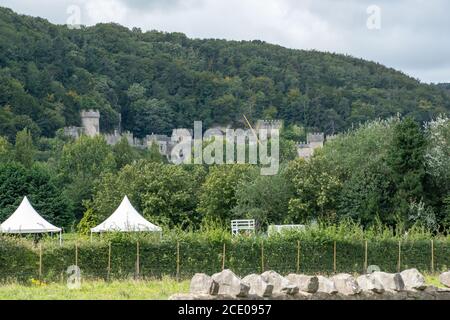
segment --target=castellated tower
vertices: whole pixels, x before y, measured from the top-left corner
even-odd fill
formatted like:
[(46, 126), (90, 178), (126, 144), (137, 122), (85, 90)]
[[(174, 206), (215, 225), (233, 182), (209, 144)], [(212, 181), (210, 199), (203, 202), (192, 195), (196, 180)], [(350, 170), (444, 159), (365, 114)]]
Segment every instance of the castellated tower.
[(324, 147), (325, 137), (324, 133), (311, 133), (307, 135), (307, 143), (314, 149)]
[(281, 120), (258, 120), (256, 126), (256, 130), (264, 129), (269, 131), (272, 130), (281, 130), (283, 126), (283, 121)]
[(87, 110), (81, 112), (81, 116), (82, 126), (84, 128), (84, 132), (87, 136), (92, 137), (96, 136), (96, 135), (100, 134), (100, 126), (99, 122), (100, 118), (100, 112), (96, 110)]

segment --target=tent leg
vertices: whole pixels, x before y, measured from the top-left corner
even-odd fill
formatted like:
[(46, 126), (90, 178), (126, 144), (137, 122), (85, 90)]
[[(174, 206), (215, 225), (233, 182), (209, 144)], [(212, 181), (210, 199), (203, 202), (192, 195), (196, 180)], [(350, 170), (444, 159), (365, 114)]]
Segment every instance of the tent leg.
[(59, 238), (60, 246), (62, 246), (62, 231), (60, 231)]

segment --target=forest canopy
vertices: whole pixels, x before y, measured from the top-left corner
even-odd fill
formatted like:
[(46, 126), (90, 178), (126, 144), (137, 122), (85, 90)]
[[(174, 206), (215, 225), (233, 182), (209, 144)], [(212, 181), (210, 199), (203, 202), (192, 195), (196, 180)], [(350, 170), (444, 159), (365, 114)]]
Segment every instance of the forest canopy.
[(117, 127), (121, 115), (123, 129), (133, 132), (138, 138), (153, 133), (168, 134), (174, 128), (191, 128), (195, 120), (204, 122), (205, 127), (224, 125), (244, 126), (242, 114), (246, 114), (250, 119), (283, 119), (287, 125), (295, 124), (313, 131), (322, 131), (328, 134), (341, 132), (365, 121), (398, 115), (410, 116), (419, 122), (427, 121), (440, 114), (448, 114), (450, 107), (449, 91), (443, 86), (428, 85), (380, 64), (337, 54), (288, 49), (259, 41), (238, 41), (188, 39), (184, 34), (153, 31), (143, 32), (138, 28), (129, 29), (116, 24), (104, 24), (72, 30), (65, 26), (52, 24), (43, 19), (19, 15), (7, 8), (0, 8), (0, 134), (12, 142), (17, 132), (27, 127), (33, 137), (53, 137), (57, 130), (65, 126), (79, 125), (79, 110), (94, 108), (101, 111), (101, 130), (106, 133)]
[[(45, 218), (67, 230), (85, 232), (107, 217), (126, 195), (146, 218), (167, 229), (199, 230), (211, 227), (228, 228), (232, 219), (255, 218), (261, 231), (271, 224), (310, 224), (316, 221), (336, 224), (350, 219), (368, 229), (381, 224), (403, 231), (417, 226), (435, 232), (448, 232), (450, 225), (450, 103), (448, 85), (428, 85), (379, 64), (336, 54), (288, 49), (258, 41), (247, 42), (189, 39), (183, 34), (133, 30), (114, 24), (103, 24), (75, 29), (54, 25), (42, 19), (18, 15), (8, 9), (0, 8), (0, 221), (6, 220), (26, 194)], [(153, 133), (167, 134), (179, 127), (192, 128), (194, 121), (203, 121), (203, 127), (230, 125), (243, 128), (243, 114), (250, 119), (281, 119), (286, 123), (280, 134), (280, 170), (277, 176), (261, 176), (257, 167), (250, 165), (207, 166), (177, 166), (167, 163), (156, 144), (147, 149), (134, 148), (125, 138), (112, 147), (102, 135), (73, 139), (64, 135), (60, 128), (80, 125), (80, 110), (97, 108), (101, 113), (101, 132), (113, 131), (122, 119), (121, 128), (141, 137)], [(326, 135), (337, 134), (309, 160), (298, 159), (296, 144), (310, 131), (324, 131)]]

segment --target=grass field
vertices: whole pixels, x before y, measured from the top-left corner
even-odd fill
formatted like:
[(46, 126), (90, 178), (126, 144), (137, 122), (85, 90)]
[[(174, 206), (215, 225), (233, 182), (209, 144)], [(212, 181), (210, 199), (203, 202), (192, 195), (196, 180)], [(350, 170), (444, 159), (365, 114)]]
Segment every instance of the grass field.
[[(97, 281), (89, 281), (83, 282), (80, 289), (70, 289), (64, 284), (60, 284), (56, 283), (48, 284), (31, 283), (28, 285), (12, 283), (13, 284), (0, 284), (0, 300), (167, 300), (171, 295), (179, 293), (188, 293), (189, 289), (189, 281), (178, 282), (172, 279), (168, 278), (167, 279), (151, 281), (115, 281), (111, 282)], [(438, 276), (430, 275), (425, 276), (427, 284), (441, 287)]]
[(172, 295), (178, 293), (187, 293), (189, 290), (189, 281), (180, 282), (170, 279), (165, 279), (161, 281), (122, 281), (113, 282), (95, 281), (89, 281), (83, 282), (80, 289), (69, 289), (66, 284), (50, 283), (52, 284), (32, 284), (28, 285), (20, 284), (0, 284), (0, 300), (166, 300)]

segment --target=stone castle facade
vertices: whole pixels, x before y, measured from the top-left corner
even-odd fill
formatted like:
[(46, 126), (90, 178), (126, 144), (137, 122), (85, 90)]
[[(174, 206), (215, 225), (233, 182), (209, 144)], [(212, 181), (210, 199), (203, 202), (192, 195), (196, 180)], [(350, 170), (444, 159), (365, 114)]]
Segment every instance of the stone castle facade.
[[(124, 136), (131, 146), (142, 149), (150, 148), (154, 143), (158, 145), (161, 154), (169, 158), (173, 148), (179, 141), (175, 141), (171, 138), (176, 136), (181, 137), (187, 132), (192, 133), (192, 130), (179, 128), (173, 130), (172, 137), (166, 135), (156, 134), (149, 135), (142, 139), (137, 138), (130, 132), (122, 132), (118, 129), (111, 134), (104, 134), (106, 142), (110, 145), (116, 145)], [(81, 112), (81, 127), (68, 127), (64, 128), (65, 135), (77, 139), (82, 135), (93, 137), (101, 134), (100, 125), (100, 112), (96, 110), (86, 110)], [(325, 141), (325, 137), (324, 133), (313, 133), (308, 134), (306, 143), (301, 143), (297, 145), (298, 157), (308, 160), (313, 156), (315, 150), (324, 146)], [(258, 120), (256, 125), (255, 130), (265, 129), (269, 132), (273, 129), (282, 129), (283, 125), (283, 121), (279, 120)], [(334, 137), (327, 137), (328, 140)], [(221, 131), (226, 132), (223, 129)]]
[(308, 160), (309, 159), (314, 155), (315, 150), (323, 147), (325, 142), (325, 135), (322, 133), (311, 133), (307, 135), (307, 139), (306, 143), (304, 142), (301, 143), (297, 145), (298, 156), (301, 158)]
[[(173, 141), (171, 137), (164, 135), (155, 134), (149, 135), (142, 139), (137, 138), (130, 132), (121, 132), (117, 128), (113, 133), (103, 134), (107, 144), (113, 146), (120, 142), (123, 137), (125, 137), (130, 145), (136, 148), (145, 149), (150, 148), (155, 143), (158, 145), (160, 153), (165, 156), (169, 157), (173, 148), (179, 141)], [(77, 139), (82, 135), (86, 135), (92, 137), (102, 134), (100, 128), (100, 112), (96, 110), (81, 111), (81, 127), (68, 127), (64, 128), (65, 135)], [(187, 129), (173, 129), (173, 136), (181, 136), (185, 133)]]

